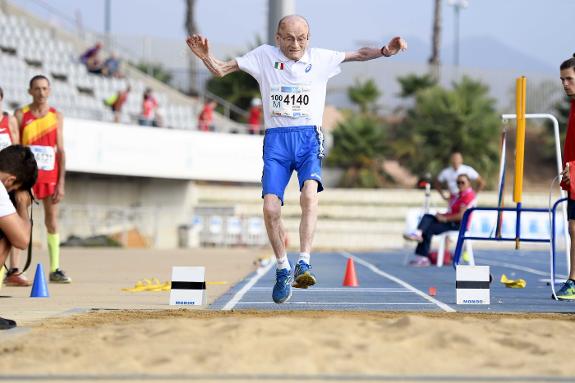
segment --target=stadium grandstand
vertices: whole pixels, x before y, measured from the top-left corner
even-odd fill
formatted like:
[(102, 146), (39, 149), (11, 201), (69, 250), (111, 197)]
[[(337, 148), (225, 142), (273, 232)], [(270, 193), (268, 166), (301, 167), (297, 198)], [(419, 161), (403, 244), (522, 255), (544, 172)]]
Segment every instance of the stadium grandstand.
[[(35, 74), (42, 73), (50, 77), (55, 83), (53, 89), (51, 101), (59, 109), (64, 110), (67, 117), (104, 121), (113, 121), (113, 113), (102, 101), (131, 85), (133, 95), (126, 101), (124, 123), (136, 123), (141, 110), (141, 95), (148, 86), (153, 89), (157, 100), (162, 109), (165, 127), (177, 129), (196, 129), (197, 114), (201, 108), (201, 101), (190, 98), (170, 88), (139, 71), (128, 64), (124, 64), (126, 75), (126, 79), (110, 78), (88, 73), (84, 64), (79, 61), (79, 57), (87, 47), (86, 42), (71, 34), (65, 32), (27, 14), (13, 6), (9, 6), (9, 15), (0, 9), (0, 64), (3, 69), (0, 73), (0, 82), (4, 87), (6, 95), (5, 103), (8, 108), (15, 109), (28, 101), (27, 89), (23, 85)], [(219, 131), (241, 131), (243, 127), (228, 120), (217, 117)]]

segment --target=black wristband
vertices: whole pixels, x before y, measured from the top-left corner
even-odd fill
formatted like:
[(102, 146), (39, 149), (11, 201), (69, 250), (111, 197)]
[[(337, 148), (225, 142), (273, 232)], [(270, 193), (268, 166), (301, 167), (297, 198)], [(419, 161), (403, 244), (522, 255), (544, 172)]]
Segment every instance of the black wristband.
[(381, 48), (380, 53), (385, 57), (390, 57), (391, 55), (392, 54), (387, 54), (383, 51), (387, 48), (387, 45), (385, 45)]

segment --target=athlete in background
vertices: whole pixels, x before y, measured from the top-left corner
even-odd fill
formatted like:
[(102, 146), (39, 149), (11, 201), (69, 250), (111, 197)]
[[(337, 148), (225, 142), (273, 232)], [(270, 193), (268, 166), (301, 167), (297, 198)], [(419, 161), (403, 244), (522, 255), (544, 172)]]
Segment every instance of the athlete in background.
[(28, 93), (32, 96), (32, 103), (16, 111), (16, 116), (20, 130), (21, 143), (30, 147), (36, 159), (38, 166), (38, 179), (33, 189), (35, 198), (42, 201), (44, 209), (50, 260), (50, 268), (49, 281), (55, 283), (70, 283), (71, 279), (60, 268), (60, 241), (58, 231), (58, 205), (64, 196), (65, 174), (65, 153), (63, 143), (63, 115), (47, 103), (51, 90), (49, 79), (42, 75), (37, 75), (30, 80)]

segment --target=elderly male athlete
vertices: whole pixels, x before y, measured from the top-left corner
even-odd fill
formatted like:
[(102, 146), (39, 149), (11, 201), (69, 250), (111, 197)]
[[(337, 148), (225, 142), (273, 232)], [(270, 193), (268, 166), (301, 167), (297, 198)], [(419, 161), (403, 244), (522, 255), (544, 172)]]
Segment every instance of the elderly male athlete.
[[(243, 56), (224, 62), (211, 56), (207, 39), (198, 35), (189, 36), (187, 43), (192, 51), (215, 76), (221, 77), (241, 69), (252, 75), (259, 83), (262, 96), (266, 132), (264, 142), (264, 166), (262, 180), (263, 211), (268, 236), (277, 260), (276, 282), (272, 294), (275, 303), (284, 303), (291, 297), (291, 287), (302, 288), (308, 288), (316, 283), (316, 278), (310, 271), (310, 253), (317, 219), (318, 203), (318, 192), (323, 190), (321, 175), (321, 160), (323, 156), (323, 137), (321, 128), (326, 92), (327, 81), (340, 72), (340, 63), (348, 61), (366, 61), (384, 56), (389, 57), (407, 48), (406, 42), (398, 36), (381, 48), (362, 48), (353, 52), (340, 52), (308, 47), (309, 37), (309, 25), (303, 17), (296, 15), (289, 15), (280, 20), (275, 38), (277, 46), (261, 45)], [(281, 220), (281, 208), (283, 204), (284, 192), (293, 170), (297, 171), (301, 194), (300, 201), (302, 213), (299, 231), (300, 237), (300, 255), (292, 278), (284, 242), (285, 230)]]
[(48, 99), (51, 93), (51, 87), (49, 79), (42, 75), (36, 75), (30, 80), (28, 92), (32, 98), (32, 103), (19, 109), (15, 113), (20, 129), (21, 144), (30, 147), (36, 159), (38, 167), (38, 179), (33, 189), (35, 197), (43, 202), (47, 232), (48, 247), (50, 260), (50, 269), (49, 280), (53, 283), (71, 283), (71, 278), (66, 275), (64, 271), (60, 269), (60, 243), (58, 231), (58, 204), (64, 198), (65, 166), (65, 155), (63, 143), (63, 115), (48, 104)]

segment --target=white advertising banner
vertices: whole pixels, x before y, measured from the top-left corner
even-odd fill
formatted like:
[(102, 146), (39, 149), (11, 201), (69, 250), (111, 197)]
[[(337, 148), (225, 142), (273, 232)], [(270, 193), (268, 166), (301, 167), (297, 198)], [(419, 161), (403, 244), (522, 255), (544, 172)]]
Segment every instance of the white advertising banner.
[(194, 131), (174, 130), (159, 128), (143, 127), (66, 118), (64, 124), (64, 144), (66, 151), (68, 170), (77, 172), (116, 175), (176, 179), (245, 182), (260, 182), (263, 166), (262, 155), (263, 136), (257, 136)]
[[(546, 212), (521, 212), (520, 232), (522, 238), (537, 239), (548, 239), (550, 235), (550, 227), (549, 214)], [(467, 235), (487, 238), (491, 238), (495, 237), (495, 233), (497, 221), (497, 211), (474, 211), (471, 219), (471, 223)], [(516, 222), (516, 211), (507, 211), (502, 213), (502, 220), (501, 233), (503, 237), (511, 238), (515, 238)], [(418, 223), (423, 213), (420, 209), (410, 209), (406, 217), (406, 232), (412, 232), (417, 229)], [(560, 211), (556, 216), (556, 239), (558, 242), (563, 239), (565, 221)], [(435, 210), (429, 213), (435, 214)]]

